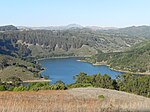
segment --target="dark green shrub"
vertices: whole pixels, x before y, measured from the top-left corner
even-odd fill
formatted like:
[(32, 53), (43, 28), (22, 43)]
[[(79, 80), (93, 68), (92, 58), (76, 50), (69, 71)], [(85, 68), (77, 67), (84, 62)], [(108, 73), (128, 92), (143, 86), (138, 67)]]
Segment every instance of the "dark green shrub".
[(65, 84), (65, 83), (60, 80), (58, 81), (56, 81), (56, 83), (52, 85), (51, 84), (51, 89), (54, 90), (66, 90), (67, 88)]
[(2, 85), (0, 85), (0, 91), (5, 91), (6, 89), (6, 87)]
[(105, 99), (104, 95), (100, 95), (99, 94), (98, 99), (103, 100)]
[(50, 84), (47, 82), (38, 82), (36, 83), (30, 83), (29, 88), (29, 90), (37, 91), (40, 90), (45, 90), (46, 88), (46, 90), (49, 89), (50, 89)]

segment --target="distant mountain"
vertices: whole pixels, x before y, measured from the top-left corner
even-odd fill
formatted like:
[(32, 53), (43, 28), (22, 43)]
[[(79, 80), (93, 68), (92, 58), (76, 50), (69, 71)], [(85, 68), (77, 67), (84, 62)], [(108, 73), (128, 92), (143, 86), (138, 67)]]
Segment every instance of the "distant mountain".
[(115, 27), (105, 27), (93, 26), (86, 26), (86, 28), (88, 28), (92, 30), (96, 30), (94, 31), (99, 30), (110, 30), (119, 29)]
[(17, 27), (16, 27), (12, 25), (9, 25), (5, 26), (0, 26), (0, 31), (11, 31), (18, 30)]
[(18, 26), (16, 27), (20, 30), (33, 30), (29, 27), (25, 26)]
[(25, 30), (63, 30), (72, 29), (73, 28), (74, 29), (79, 28), (79, 29), (83, 28), (83, 26), (76, 24), (70, 24), (66, 26), (55, 26), (41, 27), (30, 27), (22, 26), (18, 26), (18, 29)]
[(20, 26), (16, 27), (21, 30), (62, 30), (77, 29), (87, 29), (95, 31), (99, 31), (103, 33), (103, 32), (111, 34), (122, 34), (130, 36), (139, 37), (143, 38), (150, 39), (150, 26), (134, 26), (122, 28), (111, 27), (107, 27), (91, 26), (84, 26), (86, 27), (76, 24), (68, 24), (70, 25), (62, 26), (57, 26), (41, 27), (32, 27)]
[(85, 28), (83, 26), (76, 24), (70, 24), (66, 26), (67, 29), (72, 28)]
[[(39, 56), (43, 57), (48, 56), (72, 55), (77, 56), (82, 56), (96, 54), (98, 50), (100, 50), (104, 52), (118, 52), (123, 51), (128, 48), (138, 43), (148, 40), (150, 33), (150, 27), (148, 26), (130, 27), (117, 29), (112, 27), (108, 28), (103, 28), (94, 26), (89, 28), (76, 24), (69, 24), (71, 25), (64, 26), (38, 27), (23, 27), (17, 28), (20, 30), (6, 30), (7, 32), (4, 31), (0, 32), (0, 43), (1, 53), (3, 50), (3, 53), (10, 54), (14, 53), (15, 52), (8, 48), (10, 48), (10, 46), (14, 46), (13, 48), (18, 48), (14, 45), (19, 45), (19, 46), (18, 50), (14, 49), (17, 54), (19, 49), (20, 50), (19, 54), (20, 56), (21, 52), (26, 51), (24, 56), (29, 55), (30, 55), (28, 48), (31, 50), (31, 55), (34, 56)], [(6, 28), (9, 26), (5, 26), (2, 28)], [(9, 41), (6, 40), (9, 39)], [(22, 46), (20, 46), (21, 43)]]
[[(84, 28), (81, 29), (72, 27), (72, 25), (66, 30), (32, 30), (22, 31), (22, 30), (10, 32), (2, 32), (1, 31), (0, 36), (2, 43), (4, 38), (6, 39), (9, 38), (13, 43), (20, 44), (26, 46), (31, 50), (32, 54), (32, 56), (39, 56), (39, 55), (43, 57), (47, 56), (62, 55), (66, 55), (83, 56), (95, 54), (97, 53), (97, 50), (101, 50), (104, 52), (111, 52), (122, 51), (129, 47), (141, 42), (145, 41), (145, 39), (132, 36), (128, 36), (121, 34), (108, 33), (96, 31), (90, 29)], [(0, 46), (4, 49), (5, 49), (5, 46)]]
[(94, 31), (99, 30), (104, 30), (117, 29), (116, 27), (106, 27), (92, 26), (85, 26), (85, 27), (78, 24), (68, 24), (70, 25), (62, 26), (55, 26), (41, 27), (30, 27), (22, 26), (18, 26), (18, 29), (27, 30), (61, 30), (76, 29), (80, 29), (87, 28), (92, 30), (96, 30)]
[(143, 37), (149, 39), (150, 39), (150, 26), (132, 26), (130, 27), (122, 28), (114, 30), (109, 30), (110, 32), (115, 33), (120, 33), (125, 34), (130, 36)]

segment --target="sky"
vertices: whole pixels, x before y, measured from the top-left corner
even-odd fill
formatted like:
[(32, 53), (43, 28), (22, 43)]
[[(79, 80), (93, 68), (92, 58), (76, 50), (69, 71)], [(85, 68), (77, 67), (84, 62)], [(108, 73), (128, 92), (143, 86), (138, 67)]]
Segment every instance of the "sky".
[(4, 25), (8, 25), (10, 24), (18, 26), (31, 26), (35, 27), (44, 26), (59, 26), (71, 24), (79, 24), (83, 26), (91, 26), (112, 27), (121, 27), (145, 25), (150, 25), (150, 0), (0, 0), (0, 26)]

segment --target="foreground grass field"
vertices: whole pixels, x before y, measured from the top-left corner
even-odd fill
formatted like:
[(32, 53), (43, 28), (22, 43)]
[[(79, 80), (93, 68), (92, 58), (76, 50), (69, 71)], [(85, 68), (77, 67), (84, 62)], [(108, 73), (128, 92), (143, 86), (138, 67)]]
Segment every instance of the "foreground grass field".
[(0, 112), (108, 112), (119, 111), (117, 112), (124, 111), (150, 111), (150, 99), (140, 96), (118, 91), (105, 89), (97, 88), (75, 88), (77, 89), (63, 90), (52, 90), (33, 92), (34, 91), (22, 92), (7, 92), (9, 91), (4, 92), (0, 92)]

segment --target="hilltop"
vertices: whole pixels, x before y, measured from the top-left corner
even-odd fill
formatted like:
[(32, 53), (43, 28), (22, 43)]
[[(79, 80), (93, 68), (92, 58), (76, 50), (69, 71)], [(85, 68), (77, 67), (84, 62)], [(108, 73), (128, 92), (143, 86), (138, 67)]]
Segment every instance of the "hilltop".
[(0, 26), (0, 31), (13, 31), (18, 30), (18, 28), (12, 25), (7, 25), (5, 26)]

